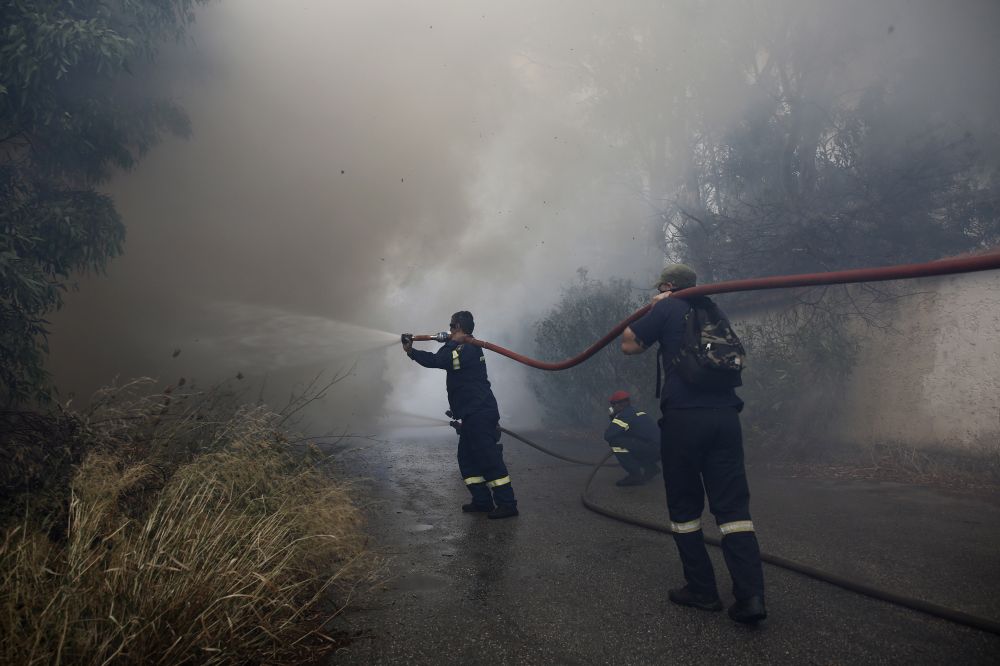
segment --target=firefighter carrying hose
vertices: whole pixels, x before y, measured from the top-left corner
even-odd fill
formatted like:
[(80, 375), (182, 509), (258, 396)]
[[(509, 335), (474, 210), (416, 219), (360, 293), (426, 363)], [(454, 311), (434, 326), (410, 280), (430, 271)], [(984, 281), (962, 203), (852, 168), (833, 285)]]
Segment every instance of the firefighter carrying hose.
[(659, 459), (660, 434), (658, 426), (644, 411), (637, 411), (631, 404), (631, 397), (626, 391), (617, 391), (609, 397), (610, 422), (604, 436), (620, 464), (628, 472), (627, 476), (617, 481), (615, 485), (621, 487), (643, 485), (661, 472), (656, 463)]
[(423, 367), (443, 369), (447, 372), (446, 386), (450, 409), (449, 416), (457, 420), (453, 424), (459, 434), (458, 453), (459, 468), (473, 501), (462, 506), (462, 511), (469, 513), (485, 512), (491, 520), (518, 516), (517, 503), (506, 466), (503, 461), (499, 427), (499, 411), (487, 374), (484, 352), (480, 347), (465, 343), (474, 330), (474, 319), (469, 311), (460, 311), (453, 314), (449, 325), (450, 337), (436, 353), (412, 349), (412, 336), (403, 335), (402, 343), (405, 353)]
[[(696, 272), (681, 263), (664, 268), (651, 311), (624, 330), (621, 350), (626, 354), (639, 354), (658, 344), (665, 372), (661, 397), (661, 454), (669, 514), (687, 585), (669, 591), (669, 599), (677, 604), (715, 612), (722, 609), (712, 565), (706, 550), (701, 525), (705, 493), (722, 535), (722, 551), (732, 580), (735, 602), (728, 611), (733, 621), (755, 623), (766, 617), (763, 575), (759, 549), (749, 509), (749, 488), (745, 469), (739, 413), (744, 405), (733, 389), (740, 384), (737, 369), (705, 368), (699, 363), (719, 360), (721, 350), (743, 349), (724, 316), (709, 298), (670, 297), (671, 292), (696, 285)], [(710, 325), (706, 339), (701, 323)], [(690, 349), (693, 337), (699, 341), (695, 349)]]

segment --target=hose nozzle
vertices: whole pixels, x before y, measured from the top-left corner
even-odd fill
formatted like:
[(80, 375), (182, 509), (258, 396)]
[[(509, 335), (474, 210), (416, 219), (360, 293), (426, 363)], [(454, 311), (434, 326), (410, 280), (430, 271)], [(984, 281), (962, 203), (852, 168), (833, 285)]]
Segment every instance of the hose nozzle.
[(414, 341), (435, 341), (441, 343), (447, 342), (450, 337), (450, 333), (442, 331), (438, 333), (430, 335), (424, 334), (415, 335), (410, 333), (401, 334), (401, 340), (405, 345), (407, 342), (411, 343)]

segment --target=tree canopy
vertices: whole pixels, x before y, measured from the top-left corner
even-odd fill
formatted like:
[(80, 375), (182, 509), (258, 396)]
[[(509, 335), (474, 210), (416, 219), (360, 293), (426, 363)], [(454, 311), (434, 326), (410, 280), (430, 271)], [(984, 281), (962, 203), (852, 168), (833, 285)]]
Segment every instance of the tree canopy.
[(931, 1), (897, 2), (790, 3), (785, 0), (751, 0), (723, 8), (701, 0), (672, 3), (639, 2), (601, 8), (604, 24), (593, 27), (589, 41), (574, 46), (580, 60), (578, 93), (590, 110), (588, 126), (598, 135), (620, 147), (633, 182), (659, 217), (667, 256), (693, 264), (707, 281), (927, 260), (981, 248), (1000, 241), (1000, 123), (988, 113), (996, 86), (992, 71), (945, 49), (947, 41), (931, 43), (912, 25), (903, 36), (891, 23), (922, 8), (931, 17), (940, 11)]
[(47, 398), (50, 391), (44, 367), (47, 330), (46, 314), (61, 306), (64, 292), (77, 274), (104, 270), (108, 260), (121, 253), (126, 230), (111, 198), (97, 189), (117, 169), (128, 169), (166, 133), (184, 135), (189, 131), (187, 118), (178, 106), (159, 96), (149, 78), (138, 76), (156, 60), (159, 47), (167, 40), (181, 38), (193, 19), (194, 7), (205, 0), (11, 0), (0, 5), (0, 403), (8, 405)]
[[(620, 177), (639, 191), (653, 212), (666, 260), (692, 264), (703, 282), (924, 261), (987, 248), (1000, 241), (1000, 123), (989, 111), (996, 87), (993, 71), (943, 50), (948, 40), (927, 44), (928, 35), (910, 27), (905, 48), (890, 20), (914, 13), (913, 2), (792, 3), (785, 0), (750, 0), (723, 6), (699, 0), (672, 3), (589, 3), (601, 21), (589, 23), (589, 39), (571, 44), (579, 75), (575, 91), (588, 111), (587, 126), (595, 136), (618, 147)], [(762, 369), (797, 363), (808, 365), (814, 378), (820, 365), (847, 367), (853, 331), (847, 323), (856, 316), (876, 324), (892, 287), (864, 285), (789, 294), (788, 309), (769, 326), (746, 331), (757, 357), (768, 356), (768, 364), (752, 362), (751, 380), (770, 390), (784, 379), (759, 375)], [(547, 329), (579, 330), (580, 286), (572, 286), (543, 323)], [(573, 402), (594, 403), (609, 386), (583, 391)], [(930, 16), (939, 11), (930, 0), (916, 0)]]

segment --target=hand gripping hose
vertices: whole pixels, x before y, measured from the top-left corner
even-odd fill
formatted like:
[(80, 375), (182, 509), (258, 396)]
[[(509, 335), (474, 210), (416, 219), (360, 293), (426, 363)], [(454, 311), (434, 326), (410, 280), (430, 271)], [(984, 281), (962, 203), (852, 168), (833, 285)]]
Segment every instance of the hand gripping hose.
[[(894, 280), (974, 272), (1000, 269), (1000, 251), (989, 254), (949, 258), (925, 263), (899, 265), (886, 267), (848, 270), (833, 272), (768, 277), (728, 281), (694, 287), (674, 292), (673, 297), (685, 297), (745, 291)], [(553, 371), (564, 370), (575, 366), (588, 359), (618, 337), (630, 324), (638, 320), (649, 311), (652, 305), (646, 305), (615, 326), (610, 332), (579, 354), (563, 361), (550, 362), (533, 359), (490, 342), (470, 337), (465, 341), (503, 355), (523, 364), (539, 369)], [(414, 336), (414, 339), (433, 339), (433, 336)]]
[[(884, 590), (866, 583), (828, 572), (806, 564), (761, 551), (759, 556), (763, 562), (813, 578), (871, 598), (877, 599), (980, 630), (1000, 635), (1000, 622), (961, 611), (923, 600)], [(600, 506), (589, 497), (590, 488), (600, 468), (618, 465), (605, 463), (613, 453), (609, 452), (599, 461), (583, 461), (558, 454), (506, 428), (501, 428), (502, 432), (542, 452), (568, 462), (593, 466), (581, 496), (582, 503), (589, 510), (624, 523), (667, 534), (673, 534), (668, 526), (634, 517)], [(721, 539), (704, 535), (704, 542), (721, 548)]]

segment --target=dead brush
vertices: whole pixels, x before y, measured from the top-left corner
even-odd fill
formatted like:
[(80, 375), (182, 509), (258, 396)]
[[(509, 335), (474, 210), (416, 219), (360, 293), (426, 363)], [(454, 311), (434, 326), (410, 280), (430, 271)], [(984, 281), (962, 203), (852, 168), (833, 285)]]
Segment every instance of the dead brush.
[[(89, 454), (72, 477), (64, 540), (52, 542), (42, 521), (30, 516), (5, 530), (0, 545), (0, 662), (14, 664), (55, 663), (107, 664), (120, 663), (299, 663), (316, 658), (337, 644), (327, 635), (330, 620), (342, 611), (357, 586), (372, 582), (377, 563), (365, 546), (360, 513), (351, 500), (349, 487), (332, 479), (316, 456), (291, 456), (284, 450), (274, 416), (259, 408), (238, 410), (230, 419), (176, 419), (169, 425), (136, 405), (119, 407), (114, 419), (88, 425), (92, 436), (103, 434), (106, 445)], [(171, 465), (167, 475), (158, 467), (171, 459), (154, 445), (137, 454), (152, 441), (184, 443), (185, 460)], [(128, 423), (138, 424), (137, 433), (128, 433)]]

